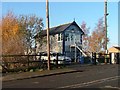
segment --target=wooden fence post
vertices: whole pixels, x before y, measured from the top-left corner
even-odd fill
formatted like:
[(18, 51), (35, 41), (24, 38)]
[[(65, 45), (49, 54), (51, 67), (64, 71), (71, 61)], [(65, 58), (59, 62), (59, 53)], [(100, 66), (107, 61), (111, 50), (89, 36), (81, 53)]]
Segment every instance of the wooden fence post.
[(29, 54), (28, 57), (28, 63), (27, 61), (28, 68), (28, 72), (29, 70)]
[(96, 65), (96, 53), (93, 53), (92, 51), (92, 60), (94, 65)]
[(94, 53), (94, 57), (95, 55), (94, 59), (94, 63), (96, 66), (96, 53)]
[(117, 60), (116, 64), (119, 64), (120, 60), (119, 61), (120, 57), (120, 55), (119, 57), (120, 53), (117, 53)]
[(92, 64), (94, 64), (94, 53), (92, 51)]
[(56, 66), (58, 69), (58, 52), (56, 55)]
[(111, 57), (112, 54), (110, 52), (109, 57), (109, 63), (112, 64), (112, 59), (111, 61), (112, 57), (111, 59), (112, 55)]
[(41, 62), (41, 53), (39, 56)]
[(105, 61), (104, 59), (106, 65), (107, 63), (107, 54), (103, 54), (105, 55)]

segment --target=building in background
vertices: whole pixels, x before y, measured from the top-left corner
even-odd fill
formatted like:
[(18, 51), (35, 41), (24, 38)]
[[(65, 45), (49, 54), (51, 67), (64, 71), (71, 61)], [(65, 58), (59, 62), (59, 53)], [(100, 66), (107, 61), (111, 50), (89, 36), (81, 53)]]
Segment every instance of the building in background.
[(112, 54), (112, 62), (113, 64), (117, 62), (117, 59), (119, 59), (118, 55), (120, 54), (120, 47), (114, 46), (110, 48), (109, 47), (108, 52)]
[[(71, 23), (65, 24), (50, 28), (49, 35), (50, 33), (50, 50), (51, 52), (55, 52), (64, 54), (74, 60), (78, 58), (76, 57), (81, 57), (79, 56), (84, 55), (86, 54), (82, 51), (82, 37), (84, 34), (84, 33), (80, 27), (79, 27), (75, 21), (74, 21)], [(41, 40), (42, 41), (37, 41), (37, 52), (46, 52), (47, 50), (46, 43), (43, 43), (42, 46), (38, 43), (43, 41)], [(36, 35), (35, 37), (36, 39), (40, 37), (38, 36), (42, 37), (46, 37), (42, 40), (46, 39), (47, 34), (45, 29), (44, 31), (43, 29), (43, 31)]]

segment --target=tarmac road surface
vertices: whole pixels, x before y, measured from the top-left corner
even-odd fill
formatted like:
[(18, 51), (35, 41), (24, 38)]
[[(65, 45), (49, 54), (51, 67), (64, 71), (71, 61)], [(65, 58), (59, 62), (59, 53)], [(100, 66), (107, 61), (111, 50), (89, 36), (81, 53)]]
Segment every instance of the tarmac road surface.
[(49, 88), (53, 90), (53, 89), (68, 88), (113, 88), (114, 90), (116, 89), (120, 89), (119, 87), (120, 85), (119, 81), (120, 79), (118, 65), (96, 65), (98, 66), (78, 67), (72, 67), (75, 69), (79, 70), (83, 70), (81, 73), (81, 71), (79, 72), (69, 73), (57, 75), (55, 75), (43, 77), (34, 78), (22, 80), (16, 80), (7, 82), (3, 82), (2, 85), (3, 90), (5, 89), (3, 88)]

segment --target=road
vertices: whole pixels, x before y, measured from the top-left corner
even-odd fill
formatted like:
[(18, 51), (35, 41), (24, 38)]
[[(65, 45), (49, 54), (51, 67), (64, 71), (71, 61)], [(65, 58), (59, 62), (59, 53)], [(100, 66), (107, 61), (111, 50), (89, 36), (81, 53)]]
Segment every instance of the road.
[(119, 86), (119, 82), (120, 76), (118, 75), (119, 69), (118, 70), (118, 65), (96, 65), (98, 66), (94, 66), (74, 67), (72, 68), (80, 70), (80, 72), (69, 73), (57, 75), (42, 77), (28, 79), (22, 80), (18, 80), (7, 82), (3, 82), (2, 88), (51, 88), (55, 90), (55, 89), (64, 88), (109, 88), (120, 89), (118, 86)]

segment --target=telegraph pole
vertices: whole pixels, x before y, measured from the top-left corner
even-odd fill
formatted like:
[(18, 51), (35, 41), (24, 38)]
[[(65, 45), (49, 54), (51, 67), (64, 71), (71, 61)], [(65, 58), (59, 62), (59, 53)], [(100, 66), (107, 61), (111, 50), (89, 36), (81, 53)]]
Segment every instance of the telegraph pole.
[[(104, 27), (105, 31), (105, 53), (107, 54), (108, 53), (107, 46), (107, 14), (108, 16), (107, 9), (107, 0), (104, 0), (104, 16), (105, 28)], [(105, 59), (105, 64), (107, 64), (107, 59)]]
[(47, 61), (48, 70), (50, 70), (50, 44), (49, 31), (50, 30), (49, 27), (49, 4), (48, 0), (46, 0), (46, 21), (47, 33), (47, 50), (48, 62)]
[(108, 16), (107, 9), (107, 0), (104, 0), (104, 16), (105, 28), (104, 27), (105, 31), (105, 50), (107, 54), (107, 14)]

